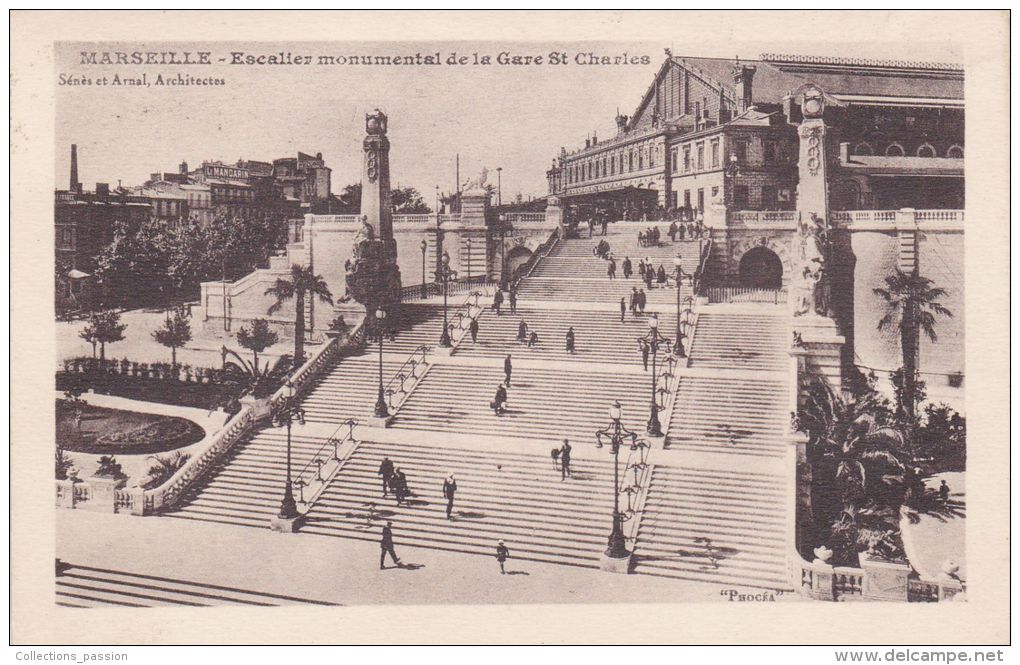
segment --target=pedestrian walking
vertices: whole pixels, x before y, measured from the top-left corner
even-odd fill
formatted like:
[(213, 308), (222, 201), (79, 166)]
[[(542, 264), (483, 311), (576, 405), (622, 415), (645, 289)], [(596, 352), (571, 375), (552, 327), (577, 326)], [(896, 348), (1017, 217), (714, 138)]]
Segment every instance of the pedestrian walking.
[(632, 292), (630, 295), (630, 300), (629, 307), (632, 314), (636, 315), (638, 306), (639, 298), (638, 291), (637, 287), (632, 287)]
[(447, 500), (446, 515), (448, 520), (452, 518), (452, 514), (455, 494), (457, 490), (457, 484), (452, 472), (444, 482), (443, 487), (443, 497)]
[(493, 297), (493, 308), (498, 316), (501, 314), (500, 309), (503, 302), (504, 298), (502, 290), (497, 290)]
[(538, 337), (536, 331), (531, 331), (528, 340), (527, 347), (531, 348), (537, 345), (538, 341)]
[(388, 497), (388, 490), (391, 486), (391, 482), (394, 474), (394, 466), (392, 461), (387, 457), (384, 458), (377, 473), (382, 477), (383, 497), (384, 498)]
[(593, 218), (589, 218), (588, 222), (589, 232), (589, 238), (592, 238), (593, 236), (595, 226), (595, 222)]
[(503, 540), (500, 540), (496, 548), (496, 558), (499, 563), (501, 574), (506, 574), (505, 567), (505, 563), (508, 558), (510, 558), (510, 553)]
[(491, 406), (497, 416), (501, 415), (505, 410), (505, 405), (507, 401), (507, 391), (503, 384), (499, 384), (496, 390), (495, 396)]
[(610, 257), (607, 268), (607, 275), (610, 280), (614, 280), (616, 271), (616, 263), (614, 259)]
[(477, 339), (479, 330), (479, 324), (477, 318), (472, 318), (469, 327), (469, 331), (472, 339), (472, 343), (477, 343)]
[(387, 554), (391, 555), (392, 560), (397, 567), (403, 567), (395, 552), (394, 547), (391, 521), (387, 521), (386, 525), (382, 528), (382, 535), (380, 543), (381, 548), (380, 565), (380, 570), (385, 569), (385, 559)]
[(640, 289), (638, 295), (638, 306), (640, 314), (644, 314), (647, 303), (647, 295), (644, 290), (645, 289)]
[(605, 236), (607, 235), (608, 221), (608, 220), (604, 215), (601, 221), (601, 225), (602, 235)]
[(944, 504), (948, 502), (948, 500), (950, 493), (950, 489), (946, 481), (943, 479), (938, 490), (940, 499)]
[(526, 343), (527, 339), (528, 327), (527, 323), (522, 319), (519, 323), (517, 334), (517, 341), (520, 343)]
[(642, 360), (645, 372), (648, 370), (649, 349), (648, 345), (642, 344), (641, 348), (642, 356)]
[(504, 360), (505, 386), (509, 387), (511, 382), (512, 366), (511, 356), (509, 353)]
[(571, 461), (571, 449), (568, 439), (564, 439), (560, 452), (561, 481), (565, 480), (566, 477), (571, 476), (572, 478)]
[(620, 304), (620, 321), (622, 324), (625, 320), (625, 315), (627, 310), (626, 299), (621, 297)]
[(509, 291), (509, 300), (510, 310), (511, 314), (515, 314), (517, 307), (517, 293), (516, 288), (511, 288)]
[(671, 242), (675, 242), (678, 230), (675, 221), (670, 224), (667, 235), (670, 237)]
[(639, 262), (639, 266), (638, 270), (640, 278), (644, 280), (646, 269), (645, 263), (642, 258)]
[(667, 277), (663, 264), (662, 266), (661, 262), (657, 272), (657, 282), (660, 284), (667, 284)]
[(685, 237), (685, 229), (687, 225), (685, 224), (681, 224), (678, 228), (679, 240), (683, 241)]
[(568, 353), (575, 354), (575, 335), (573, 327), (571, 325), (566, 333), (566, 350)]
[(629, 279), (633, 272), (633, 268), (630, 258), (626, 256), (622, 264), (622, 268), (625, 279)]
[(391, 479), (391, 488), (393, 489), (398, 505), (403, 505), (410, 493), (407, 482), (406, 476), (403, 471), (398, 468), (395, 469), (393, 477)]

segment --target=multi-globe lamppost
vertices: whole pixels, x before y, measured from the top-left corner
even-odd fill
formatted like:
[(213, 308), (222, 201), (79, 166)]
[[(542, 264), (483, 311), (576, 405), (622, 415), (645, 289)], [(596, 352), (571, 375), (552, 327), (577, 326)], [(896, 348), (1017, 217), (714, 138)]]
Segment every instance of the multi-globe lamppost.
[(684, 336), (682, 331), (681, 312), (681, 293), (682, 279), (685, 273), (682, 268), (682, 260), (679, 255), (673, 259), (676, 273), (676, 318), (675, 341), (674, 348), (678, 356), (682, 358), (686, 356), (683, 341)]
[(428, 297), (426, 280), (426, 254), (428, 246), (427, 241), (423, 239), (420, 244), (420, 246), (422, 257), (422, 289), (421, 287), (422, 298), (425, 299)]
[(293, 492), (293, 485), (291, 469), (292, 450), (291, 445), (291, 432), (292, 424), (295, 420), (304, 425), (304, 412), (294, 398), (294, 385), (289, 381), (287, 385), (289, 392), (288, 396), (284, 398), (273, 413), (274, 424), (279, 427), (286, 426), (286, 478), (284, 494), (280, 508), (279, 515), (280, 519), (293, 519), (299, 516)]
[(440, 346), (448, 348), (452, 346), (452, 340), (449, 333), (448, 316), (448, 282), (452, 279), (456, 279), (457, 271), (451, 270), (449, 264), (450, 258), (448, 252), (444, 251), (442, 257), (442, 261), (439, 267), (436, 271), (437, 282), (441, 282), (443, 287), (443, 329), (440, 341)]
[(622, 518), (619, 508), (619, 480), (618, 461), (619, 447), (628, 441), (632, 451), (637, 449), (637, 434), (627, 429), (622, 423), (622, 409), (619, 401), (615, 401), (609, 408), (610, 423), (606, 428), (596, 431), (596, 448), (602, 448), (606, 443), (610, 444), (614, 463), (613, 506), (613, 519), (612, 530), (608, 540), (608, 545), (605, 553), (607, 557), (614, 559), (625, 559), (631, 555), (626, 546), (626, 539), (623, 533), (622, 524)]
[(647, 350), (652, 355), (652, 376), (650, 410), (650, 414), (646, 430), (649, 436), (659, 437), (663, 436), (661, 425), (658, 415), (657, 390), (657, 354), (661, 347), (665, 353), (670, 353), (671, 340), (661, 334), (658, 330), (658, 317), (653, 314), (648, 321), (649, 329), (645, 336), (638, 338), (639, 348), (643, 351)]
[(386, 317), (386, 313), (382, 308), (378, 308), (375, 313), (376, 324), (378, 339), (378, 394), (374, 412), (375, 418), (390, 418), (384, 394), (383, 375), (383, 352), (384, 322)]

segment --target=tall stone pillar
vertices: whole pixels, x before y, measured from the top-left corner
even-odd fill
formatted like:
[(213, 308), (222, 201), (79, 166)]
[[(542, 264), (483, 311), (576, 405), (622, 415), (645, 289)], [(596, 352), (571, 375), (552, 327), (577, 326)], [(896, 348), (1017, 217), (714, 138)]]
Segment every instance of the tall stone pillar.
[(799, 181), (797, 193), (798, 233), (794, 240), (793, 274), (790, 279), (791, 291), (789, 295), (795, 341), (795, 345), (805, 350), (805, 368), (808, 374), (825, 379), (838, 388), (841, 382), (841, 350), (845, 340), (839, 333), (834, 320), (831, 295), (832, 247), (832, 226), (829, 221), (828, 190), (829, 152), (824, 115), (828, 98), (817, 86), (808, 85), (797, 95), (802, 117), (798, 130), (800, 142), (799, 159)]
[(346, 278), (349, 296), (365, 308), (366, 314), (371, 316), (379, 307), (391, 313), (399, 305), (401, 280), (393, 229), (389, 166), (389, 142), (387, 136), (387, 116), (377, 109), (366, 117), (366, 136), (363, 142), (363, 160), (360, 229), (355, 238), (352, 259), (349, 263)]

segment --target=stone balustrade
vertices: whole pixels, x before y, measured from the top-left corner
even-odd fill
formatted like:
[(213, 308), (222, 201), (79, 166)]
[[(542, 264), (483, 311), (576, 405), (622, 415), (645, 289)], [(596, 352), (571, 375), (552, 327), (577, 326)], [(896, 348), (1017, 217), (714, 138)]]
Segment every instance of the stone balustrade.
[(542, 212), (543, 213), (508, 213), (504, 215), (505, 221), (511, 224), (532, 224), (545, 223), (547, 219), (546, 213)]
[(796, 225), (799, 219), (799, 211), (748, 211), (734, 211), (730, 213), (730, 224), (751, 227), (791, 227)]
[(897, 210), (863, 210), (835, 211), (831, 213), (832, 220), (838, 224), (845, 226), (866, 226), (875, 225), (888, 228), (909, 228), (921, 224), (934, 224), (956, 226), (962, 226), (964, 221), (964, 211), (956, 209), (917, 209), (905, 208)]

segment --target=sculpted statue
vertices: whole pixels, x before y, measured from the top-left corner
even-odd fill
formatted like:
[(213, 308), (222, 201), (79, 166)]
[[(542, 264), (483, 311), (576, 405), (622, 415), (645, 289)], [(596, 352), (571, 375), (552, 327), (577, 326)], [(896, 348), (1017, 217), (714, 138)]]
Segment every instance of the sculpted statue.
[(385, 135), (387, 132), (387, 116), (380, 110), (377, 107), (372, 113), (366, 114), (366, 133), (370, 135)]
[(801, 273), (797, 277), (795, 287), (794, 316), (810, 315), (824, 310), (823, 280), (825, 268), (825, 257), (822, 244), (826, 234), (825, 223), (816, 215), (811, 212), (811, 224), (803, 220), (799, 225), (799, 241), (798, 254)]
[(483, 168), (478, 177), (474, 179), (470, 179), (464, 182), (462, 186), (462, 190), (469, 191), (484, 190), (487, 182), (488, 174), (488, 169), (484, 167)]
[(355, 236), (354, 241), (355, 243), (367, 240), (371, 241), (375, 240), (375, 231), (372, 225), (369, 223), (366, 215), (362, 215), (360, 219), (361, 223), (361, 227)]

